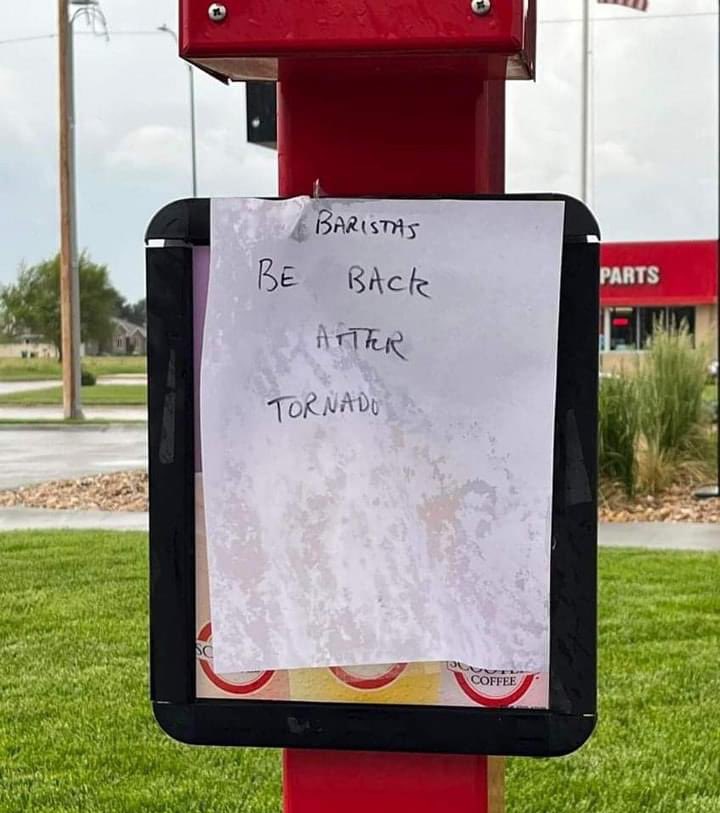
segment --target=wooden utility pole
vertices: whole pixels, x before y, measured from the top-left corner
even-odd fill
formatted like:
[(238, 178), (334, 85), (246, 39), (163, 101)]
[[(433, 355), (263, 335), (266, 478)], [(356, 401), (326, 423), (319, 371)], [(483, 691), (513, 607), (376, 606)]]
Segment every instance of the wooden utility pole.
[(79, 278), (76, 231), (74, 144), (73, 44), (68, 0), (58, 0), (59, 94), (59, 166), (61, 247), (60, 252), (60, 291), (62, 372), (63, 378), (63, 410), (65, 419), (83, 418), (80, 399), (80, 331)]

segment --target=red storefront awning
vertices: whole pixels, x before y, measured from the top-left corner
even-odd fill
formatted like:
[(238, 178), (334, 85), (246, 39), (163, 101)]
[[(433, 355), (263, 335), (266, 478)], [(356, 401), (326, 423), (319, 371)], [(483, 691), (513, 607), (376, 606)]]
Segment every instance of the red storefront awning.
[(601, 246), (600, 296), (601, 306), (642, 306), (657, 307), (662, 306), (707, 304), (717, 302), (718, 292), (718, 241), (702, 241), (651, 242), (635, 243), (608, 243)]

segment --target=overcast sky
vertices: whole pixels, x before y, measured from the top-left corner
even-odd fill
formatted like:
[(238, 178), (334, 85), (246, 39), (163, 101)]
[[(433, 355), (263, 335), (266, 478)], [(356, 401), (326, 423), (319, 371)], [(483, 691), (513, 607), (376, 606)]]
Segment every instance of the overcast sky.
[[(592, 203), (607, 241), (712, 238), (718, 234), (718, 17), (698, 13), (718, 11), (717, 0), (651, 0), (648, 14), (612, 5), (593, 5), (594, 74), (594, 162)], [(114, 284), (132, 301), (144, 295), (143, 231), (152, 214), (170, 200), (190, 194), (188, 76), (169, 34), (121, 34), (128, 31), (152, 31), (163, 22), (177, 29), (176, 0), (102, 0), (112, 39), (75, 36), (79, 243), (97, 261), (108, 263)], [(2, 0), (0, 10), (0, 285), (14, 279), (20, 261), (31, 263), (53, 254), (58, 248), (57, 131), (57, 40), (48, 38), (18, 43), (6, 40), (54, 33), (56, 2), (19, 3)], [(581, 39), (580, 0), (538, 0), (541, 23), (538, 29), (538, 82), (511, 82), (507, 118), (507, 191), (554, 191), (580, 195), (580, 71)], [(276, 153), (245, 143), (244, 85), (228, 87), (198, 72), (196, 76), (199, 195), (271, 195), (276, 193)]]

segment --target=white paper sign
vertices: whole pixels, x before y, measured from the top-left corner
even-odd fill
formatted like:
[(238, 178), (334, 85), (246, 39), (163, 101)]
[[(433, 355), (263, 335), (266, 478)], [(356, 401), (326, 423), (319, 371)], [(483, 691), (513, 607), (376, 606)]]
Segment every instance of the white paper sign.
[(287, 200), (215, 199), (211, 209), (211, 264), (201, 372), (201, 424), (215, 665), (218, 672), (417, 661), (460, 661), (491, 669), (548, 670), (550, 525), (558, 310), (564, 203), (559, 202), (346, 200), (297, 198)]

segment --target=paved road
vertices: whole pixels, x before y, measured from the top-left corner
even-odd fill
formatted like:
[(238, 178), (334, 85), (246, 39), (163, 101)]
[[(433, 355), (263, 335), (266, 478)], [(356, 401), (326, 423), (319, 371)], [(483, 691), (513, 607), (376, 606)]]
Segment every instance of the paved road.
[(55, 479), (63, 479), (122, 470), (145, 469), (147, 465), (147, 447), (146, 428), (142, 426), (130, 426), (124, 427), (115, 425), (106, 427), (4, 428), (0, 431), (0, 443), (2, 462), (0, 469), (0, 488), (10, 488), (21, 485)]

